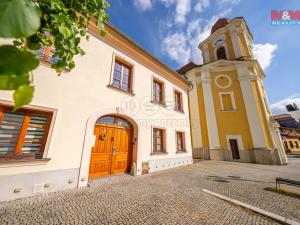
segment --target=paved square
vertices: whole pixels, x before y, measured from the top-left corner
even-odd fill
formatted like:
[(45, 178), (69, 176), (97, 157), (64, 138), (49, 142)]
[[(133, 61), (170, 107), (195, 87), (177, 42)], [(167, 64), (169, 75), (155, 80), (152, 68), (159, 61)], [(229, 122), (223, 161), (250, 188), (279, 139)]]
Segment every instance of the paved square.
[(261, 208), (300, 222), (300, 203), (299, 199), (270, 192), (264, 190), (265, 187), (274, 187), (274, 177), (279, 176), (299, 180), (300, 160), (294, 160), (289, 166), (271, 166), (228, 162), (202, 161), (193, 165), (168, 170), (139, 177), (126, 176), (116, 176), (95, 180), (89, 188), (76, 189), (47, 194), (9, 202), (0, 203), (0, 224), (124, 224), (276, 224), (274, 221), (201, 192), (205, 188)]

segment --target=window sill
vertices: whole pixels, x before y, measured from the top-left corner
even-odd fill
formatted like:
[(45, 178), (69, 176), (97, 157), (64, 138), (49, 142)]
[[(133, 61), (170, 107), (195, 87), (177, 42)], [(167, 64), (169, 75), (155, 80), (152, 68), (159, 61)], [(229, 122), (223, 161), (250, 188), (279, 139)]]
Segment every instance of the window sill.
[(185, 112), (183, 110), (179, 109), (174, 108), (176, 109), (173, 110), (179, 113), (185, 114)]
[[(43, 59), (40, 59), (40, 64), (45, 66), (54, 70), (52, 67), (52, 66), (51, 62), (47, 61)], [(63, 69), (62, 72), (64, 73), (68, 73), (71, 71), (67, 69)]]
[(221, 112), (237, 112), (237, 110), (221, 110)]
[(183, 151), (177, 151), (176, 154), (183, 154), (188, 152), (185, 150)]
[(105, 86), (107, 87), (115, 90), (120, 92), (131, 96), (135, 96), (135, 94), (131, 91), (126, 91), (121, 89), (109, 84), (110, 85)]
[(155, 155), (153, 156), (158, 155), (166, 155), (169, 153), (167, 152), (153, 152), (149, 155), (151, 156)]
[(26, 159), (0, 159), (0, 167), (8, 167), (19, 166), (36, 165), (43, 165), (48, 163), (51, 159), (49, 158), (39, 159), (35, 159), (30, 158)]
[(165, 103), (163, 102), (159, 102), (151, 100), (151, 103), (161, 106), (166, 108), (167, 107)]

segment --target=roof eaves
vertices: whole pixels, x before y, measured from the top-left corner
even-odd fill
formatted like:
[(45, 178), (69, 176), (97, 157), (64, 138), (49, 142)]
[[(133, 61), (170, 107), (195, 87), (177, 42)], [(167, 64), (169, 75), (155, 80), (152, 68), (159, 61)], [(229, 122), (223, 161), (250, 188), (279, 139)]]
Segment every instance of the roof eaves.
[(196, 64), (192, 61), (188, 63), (176, 70), (179, 74), (184, 74), (191, 70), (195, 68), (198, 68), (202, 66), (202, 64)]
[(111, 24), (107, 23), (104, 23), (113, 30), (120, 34), (122, 37), (126, 39), (133, 44), (138, 48), (143, 51), (157, 62), (163, 66), (168, 70), (178, 77), (180, 79), (190, 85), (188, 81), (184, 78), (183, 78), (181, 74), (178, 73), (172, 69), (155, 56), (147, 50), (141, 46), (132, 39), (128, 37), (128, 36), (123, 33), (117, 28)]

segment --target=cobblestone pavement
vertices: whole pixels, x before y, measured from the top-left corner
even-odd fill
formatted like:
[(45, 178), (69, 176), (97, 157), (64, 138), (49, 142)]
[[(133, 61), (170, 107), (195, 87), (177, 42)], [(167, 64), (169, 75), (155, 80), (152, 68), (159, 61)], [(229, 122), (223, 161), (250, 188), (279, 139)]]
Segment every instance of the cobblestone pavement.
[(24, 199), (0, 203), (0, 224), (89, 224), (213, 224), (277, 224), (264, 217), (204, 193), (200, 191), (205, 188), (264, 209), (300, 221), (300, 200), (263, 190), (267, 187), (274, 187), (274, 177), (279, 176), (299, 180), (300, 166), (300, 159), (287, 166), (272, 166), (226, 162), (204, 161), (191, 165), (168, 170), (138, 177), (134, 177), (127, 175), (109, 177), (96, 180), (87, 188), (76, 189), (47, 194)]
[[(295, 221), (300, 222), (300, 198), (288, 196), (265, 190), (267, 188), (271, 188), (275, 189), (275, 178), (279, 177), (296, 180), (300, 181), (300, 158), (289, 158), (289, 165), (281, 166), (242, 163), (224, 162), (219, 162), (207, 161), (194, 164), (193, 171), (198, 171), (197, 179), (193, 179), (192, 185), (198, 185), (202, 187), (235, 199), (274, 213)], [(290, 186), (280, 185), (285, 189), (300, 194), (300, 187), (295, 188)]]

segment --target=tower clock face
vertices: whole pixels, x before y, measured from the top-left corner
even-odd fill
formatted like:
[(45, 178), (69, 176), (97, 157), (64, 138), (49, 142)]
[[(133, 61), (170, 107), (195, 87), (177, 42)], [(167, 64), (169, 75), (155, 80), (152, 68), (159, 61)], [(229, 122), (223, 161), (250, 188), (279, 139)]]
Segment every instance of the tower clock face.
[(213, 41), (213, 46), (216, 47), (220, 46), (225, 40), (225, 36), (223, 35), (220, 36), (216, 39)]

